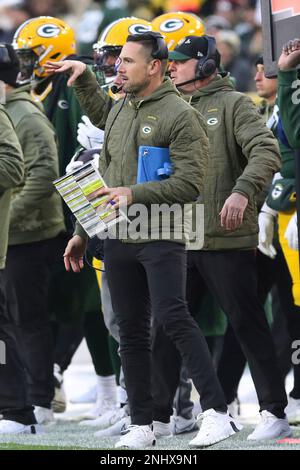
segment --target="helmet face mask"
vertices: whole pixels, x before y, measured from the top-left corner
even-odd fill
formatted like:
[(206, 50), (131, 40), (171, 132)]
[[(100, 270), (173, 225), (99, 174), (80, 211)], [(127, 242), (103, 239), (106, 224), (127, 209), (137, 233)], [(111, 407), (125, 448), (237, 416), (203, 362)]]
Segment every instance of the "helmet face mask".
[(124, 45), (128, 36), (132, 34), (144, 33), (153, 30), (151, 23), (145, 20), (134, 17), (125, 17), (117, 20), (109, 24), (104, 30), (93, 47), (94, 51), (94, 66), (95, 70), (102, 71), (108, 79), (116, 75), (116, 70), (115, 63), (119, 56), (122, 48)]
[(93, 48), (94, 50), (94, 68), (95, 70), (103, 72), (106, 77), (112, 77), (116, 75), (115, 63), (119, 56), (122, 48), (121, 46), (109, 46), (98, 48), (96, 43)]
[(19, 61), (20, 67), (20, 71), (17, 78), (17, 84), (21, 85), (29, 83), (34, 77), (34, 70), (38, 63), (38, 56), (30, 49), (25, 49), (16, 51)]

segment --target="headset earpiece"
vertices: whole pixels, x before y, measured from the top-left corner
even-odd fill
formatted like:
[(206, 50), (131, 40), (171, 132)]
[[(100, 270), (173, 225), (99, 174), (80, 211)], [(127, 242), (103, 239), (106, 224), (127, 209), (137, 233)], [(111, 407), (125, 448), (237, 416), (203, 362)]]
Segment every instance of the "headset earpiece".
[(152, 32), (151, 31), (151, 36), (155, 39), (156, 45), (156, 46), (152, 53), (152, 57), (155, 59), (163, 60), (168, 58), (168, 50), (167, 45), (163, 37), (160, 33)]
[(214, 38), (212, 37), (207, 36), (206, 38), (208, 43), (208, 48), (206, 56), (200, 58), (198, 61), (196, 68), (196, 78), (198, 79), (202, 79), (206, 78), (210, 76), (216, 71), (217, 67), (215, 56), (216, 54), (216, 43)]

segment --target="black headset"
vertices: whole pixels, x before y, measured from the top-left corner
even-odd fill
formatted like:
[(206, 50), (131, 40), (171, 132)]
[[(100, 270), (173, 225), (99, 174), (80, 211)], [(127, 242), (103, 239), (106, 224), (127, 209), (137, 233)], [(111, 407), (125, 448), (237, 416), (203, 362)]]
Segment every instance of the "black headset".
[(152, 37), (155, 41), (155, 48), (152, 52), (151, 56), (155, 59), (164, 60), (164, 59), (168, 59), (168, 48), (166, 43), (163, 37), (160, 33), (156, 32), (151, 32), (147, 34)]
[(207, 42), (208, 43), (207, 54), (204, 56), (199, 58), (196, 68), (195, 79), (204, 79), (210, 76), (215, 72), (218, 67), (217, 60), (218, 52), (217, 50), (215, 38), (210, 36), (206, 36)]
[(168, 59), (168, 50), (167, 45), (162, 35), (158, 32), (150, 31), (145, 32), (147, 33), (130, 35), (127, 37), (127, 41), (132, 42), (139, 42), (139, 40), (151, 41), (154, 47), (151, 53), (152, 58), (161, 60)]

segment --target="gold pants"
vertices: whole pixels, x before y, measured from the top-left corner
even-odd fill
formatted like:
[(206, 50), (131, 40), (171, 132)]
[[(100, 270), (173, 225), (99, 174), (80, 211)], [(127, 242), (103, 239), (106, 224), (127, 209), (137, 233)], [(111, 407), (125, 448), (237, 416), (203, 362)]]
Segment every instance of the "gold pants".
[(101, 289), (101, 286), (102, 272), (98, 270), (98, 269), (104, 269), (103, 266), (104, 266), (102, 261), (97, 259), (98, 258), (93, 258), (93, 263), (92, 263), (94, 268), (96, 268), (97, 270), (95, 270), (96, 275), (98, 284), (100, 289)]
[(288, 224), (291, 218), (294, 214), (294, 212), (290, 214), (283, 213), (279, 213), (278, 218), (279, 232), (279, 236), (280, 244), (284, 254), (285, 259), (287, 263), (292, 279), (293, 286), (292, 291), (295, 305), (300, 306), (300, 283), (299, 260), (299, 254), (298, 250), (294, 250), (289, 247), (287, 241), (284, 237), (285, 232)]

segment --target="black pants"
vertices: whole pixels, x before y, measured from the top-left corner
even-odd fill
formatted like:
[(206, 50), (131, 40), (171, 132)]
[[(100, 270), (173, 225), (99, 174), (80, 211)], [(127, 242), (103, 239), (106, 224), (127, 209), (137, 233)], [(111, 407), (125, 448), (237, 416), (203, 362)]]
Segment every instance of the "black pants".
[(53, 339), (48, 308), (48, 294), (51, 270), (57, 251), (57, 238), (38, 242), (12, 246), (8, 249), (5, 273), (9, 315), (17, 330), (22, 348), (22, 355), (26, 368), (28, 379), (30, 404), (49, 408), (54, 394), (53, 369)]
[[(275, 285), (276, 291), (277, 304), (273, 312), (274, 321), (272, 327), (272, 334), (276, 348), (279, 365), (281, 373), (284, 379), (291, 366), (291, 358), (293, 351), (291, 348), (291, 342), (300, 338), (300, 308), (294, 305), (292, 294), (292, 283), (291, 278), (282, 250), (278, 250), (276, 258), (272, 260), (258, 251), (257, 252), (258, 292), (260, 300), (264, 303), (269, 292)], [(237, 389), (245, 367), (246, 359), (238, 341), (230, 324), (224, 338), (223, 350), (219, 364), (218, 371), (218, 375), (226, 397), (227, 403), (232, 402), (237, 395)], [(290, 394), (294, 399), (300, 399), (300, 364), (293, 365), (294, 379), (294, 387)], [(230, 367), (231, 373), (227, 373)]]
[[(151, 310), (155, 321), (163, 330), (167, 342), (170, 342), (181, 357), (201, 397), (201, 403), (204, 409), (213, 408), (226, 411), (226, 407), (222, 390), (218, 382), (207, 345), (199, 327), (188, 312), (185, 296), (186, 274), (186, 254), (185, 247), (178, 243), (163, 241), (135, 244), (125, 244), (117, 240), (105, 240), (105, 263), (114, 311), (118, 313), (118, 321), (120, 329), (120, 352), (131, 413), (132, 424), (144, 425), (150, 424), (153, 418), (163, 420), (164, 416), (159, 415), (160, 409), (153, 410), (153, 402), (151, 390)], [(161, 360), (167, 363), (167, 368), (173, 368), (173, 363), (168, 361), (165, 352), (165, 344), (160, 344)], [(172, 407), (172, 401), (164, 417), (168, 420)]]
[[(187, 295), (190, 310), (193, 311), (201, 293), (204, 289), (203, 279), (216, 298), (220, 306), (227, 315), (237, 338), (248, 361), (261, 409), (265, 409), (279, 417), (284, 417), (284, 409), (287, 403), (283, 380), (276, 360), (274, 345), (263, 307), (257, 296), (257, 279), (255, 255), (255, 251), (220, 251), (216, 252), (208, 251), (189, 251), (188, 256)], [(154, 332), (154, 346), (153, 353), (154, 367), (162, 382), (175, 381), (180, 365), (176, 350), (171, 351), (169, 342), (164, 344), (170, 347), (168, 353), (169, 361), (173, 361), (174, 366), (168, 369), (164, 367), (157, 352), (159, 348), (157, 343), (163, 344), (165, 339), (162, 329)], [(159, 401), (161, 394), (159, 381), (154, 386), (156, 396)], [(229, 363), (225, 374), (232, 374), (231, 367)], [(170, 393), (169, 403), (172, 403), (173, 397)]]
[(86, 338), (87, 344), (96, 373), (103, 376), (112, 375), (113, 370), (109, 353), (108, 336), (108, 332), (104, 323), (103, 316), (101, 310), (101, 301), (99, 288), (94, 269), (86, 265), (80, 274), (65, 271), (63, 259), (63, 254), (70, 237), (68, 234), (64, 234), (59, 238), (58, 257), (58, 261), (55, 266), (53, 274), (51, 278), (49, 297), (49, 310), (51, 311), (52, 325), (54, 337), (54, 362), (60, 366), (63, 373), (70, 364), (74, 354), (84, 337)]
[(3, 270), (0, 270), (0, 332), (1, 350), (4, 354), (0, 362), (0, 414), (2, 414), (4, 419), (14, 420), (24, 424), (32, 424), (36, 423), (32, 407), (28, 395), (28, 389), (26, 379), (24, 364), (22, 360), (22, 352), (16, 330), (9, 317), (7, 310)]

